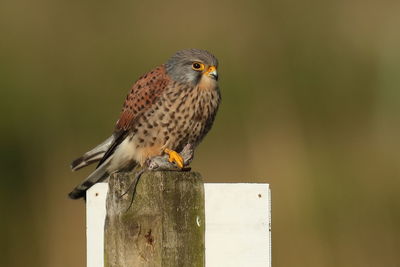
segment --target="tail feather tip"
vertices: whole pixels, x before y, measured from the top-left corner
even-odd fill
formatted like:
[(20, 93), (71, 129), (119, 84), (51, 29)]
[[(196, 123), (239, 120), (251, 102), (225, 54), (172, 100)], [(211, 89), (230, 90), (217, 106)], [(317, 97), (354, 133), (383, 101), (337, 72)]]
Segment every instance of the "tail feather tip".
[(74, 190), (68, 194), (68, 197), (71, 199), (80, 199), (78, 198), (84, 197), (85, 193), (87, 192), (82, 190), (75, 190), (77, 189)]
[(81, 158), (78, 158), (71, 162), (70, 166), (72, 170), (76, 170), (79, 166), (84, 160), (83, 157), (79, 157)]

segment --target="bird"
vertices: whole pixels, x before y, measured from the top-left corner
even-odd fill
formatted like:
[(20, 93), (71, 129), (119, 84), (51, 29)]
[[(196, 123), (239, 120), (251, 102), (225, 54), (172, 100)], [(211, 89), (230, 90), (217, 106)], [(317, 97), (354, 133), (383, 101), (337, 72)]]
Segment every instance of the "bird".
[(142, 76), (134, 83), (125, 99), (122, 110), (114, 128), (112, 135), (103, 142), (72, 162), (71, 169), (75, 171), (94, 163), (98, 163), (95, 170), (69, 193), (71, 199), (84, 198), (87, 190), (96, 183), (104, 181), (112, 174), (118, 172), (132, 171), (136, 166), (143, 166), (149, 159), (162, 155), (167, 155), (169, 161), (182, 170), (185, 163), (179, 152), (187, 145), (196, 148), (210, 130), (214, 122), (221, 99), (221, 95), (218, 83), (218, 60), (214, 55), (205, 50), (192, 48), (178, 51), (163, 64), (156, 67)]

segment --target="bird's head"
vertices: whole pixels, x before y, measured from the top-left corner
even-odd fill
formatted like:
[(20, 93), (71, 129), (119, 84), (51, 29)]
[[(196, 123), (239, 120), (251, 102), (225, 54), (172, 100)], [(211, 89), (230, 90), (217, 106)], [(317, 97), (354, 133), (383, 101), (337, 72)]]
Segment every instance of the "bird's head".
[(176, 52), (165, 64), (167, 73), (174, 80), (181, 83), (188, 83), (192, 85), (205, 84), (216, 86), (218, 78), (217, 68), (218, 66), (218, 61), (215, 56), (208, 52), (204, 50), (196, 49), (187, 49)]

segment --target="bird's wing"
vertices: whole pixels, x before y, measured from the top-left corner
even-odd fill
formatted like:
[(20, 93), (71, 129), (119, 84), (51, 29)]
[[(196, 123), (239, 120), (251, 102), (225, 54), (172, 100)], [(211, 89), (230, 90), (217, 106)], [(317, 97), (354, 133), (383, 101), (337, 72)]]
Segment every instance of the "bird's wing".
[(118, 146), (125, 138), (133, 127), (135, 127), (138, 120), (143, 113), (153, 105), (165, 89), (170, 81), (169, 77), (166, 73), (164, 65), (161, 65), (139, 78), (132, 87), (125, 100), (121, 114), (116, 124), (114, 132), (114, 141), (101, 159), (98, 165), (99, 166), (109, 157), (110, 157)]

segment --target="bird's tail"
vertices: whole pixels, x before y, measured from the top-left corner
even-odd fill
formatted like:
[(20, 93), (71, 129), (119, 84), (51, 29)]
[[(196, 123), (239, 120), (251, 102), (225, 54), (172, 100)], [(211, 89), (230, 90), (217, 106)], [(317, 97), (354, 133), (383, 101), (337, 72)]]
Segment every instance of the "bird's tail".
[(93, 163), (97, 162), (102, 159), (104, 155), (114, 141), (114, 136), (112, 135), (107, 139), (103, 142), (91, 150), (87, 152), (82, 156), (76, 159), (70, 164), (72, 171), (75, 171), (87, 166)]
[(109, 171), (108, 173), (107, 169), (112, 158), (112, 156), (108, 158), (93, 172), (83, 181), (71, 191), (68, 195), (71, 199), (78, 199), (85, 196), (86, 192), (87, 188), (88, 189), (95, 184), (104, 180), (109, 177)]

